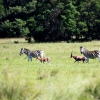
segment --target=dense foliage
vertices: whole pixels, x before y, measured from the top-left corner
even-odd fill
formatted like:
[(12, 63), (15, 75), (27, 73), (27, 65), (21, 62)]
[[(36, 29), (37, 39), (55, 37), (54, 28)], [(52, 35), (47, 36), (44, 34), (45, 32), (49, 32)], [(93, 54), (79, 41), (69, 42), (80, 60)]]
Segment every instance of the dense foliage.
[(0, 37), (33, 37), (35, 41), (59, 41), (71, 41), (75, 40), (76, 41), (89, 40), (100, 39), (99, 31), (100, 25), (100, 0), (0, 0)]

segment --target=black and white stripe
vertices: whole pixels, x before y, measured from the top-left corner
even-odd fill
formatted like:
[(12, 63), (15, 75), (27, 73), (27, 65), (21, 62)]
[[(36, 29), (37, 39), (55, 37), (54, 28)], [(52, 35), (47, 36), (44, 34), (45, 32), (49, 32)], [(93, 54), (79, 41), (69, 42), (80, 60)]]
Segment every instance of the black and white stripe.
[(83, 54), (86, 58), (86, 62), (89, 62), (89, 58), (93, 59), (98, 58), (98, 59), (100, 63), (100, 51), (98, 50), (89, 51), (83, 47), (81, 46), (80, 45), (80, 50), (81, 54)]
[(44, 56), (45, 55), (43, 50), (36, 50), (32, 51), (28, 49), (24, 48), (21, 48), (20, 53), (21, 56), (23, 53), (27, 55), (28, 59), (29, 62), (31, 60), (32, 62), (32, 57), (38, 59), (38, 57), (43, 58)]

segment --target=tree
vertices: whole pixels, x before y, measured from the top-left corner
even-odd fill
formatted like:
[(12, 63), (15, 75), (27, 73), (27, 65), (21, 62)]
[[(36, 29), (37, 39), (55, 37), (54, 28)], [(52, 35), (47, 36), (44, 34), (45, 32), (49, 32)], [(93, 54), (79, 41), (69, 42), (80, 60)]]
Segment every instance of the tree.
[(0, 29), (1, 33), (0, 31), (0, 37), (11, 37), (12, 33), (13, 35), (12, 28), (12, 23), (8, 20), (7, 20), (3, 22), (2, 21)]
[(71, 40), (72, 37), (78, 34), (76, 34), (77, 32), (77, 21), (78, 19), (77, 18), (79, 17), (79, 13), (75, 7), (72, 3), (73, 2), (69, 2), (69, 3), (65, 5), (65, 8), (63, 12), (63, 16), (61, 16), (64, 21), (63, 21), (65, 26), (63, 27), (67, 27), (65, 29), (66, 40)]
[(28, 28), (27, 26), (26, 28), (26, 21), (21, 20), (23, 19), (17, 19), (17, 17), (13, 23), (12, 22), (13, 26), (14, 27), (12, 27), (15, 33), (15, 36), (19, 37), (28, 36), (26, 35), (30, 33), (30, 32)]
[(100, 23), (100, 4), (100, 0), (56, 0), (0, 0), (0, 36), (5, 37), (18, 37), (27, 36), (32, 37), (36, 40), (34, 41), (70, 41), (82, 39), (87, 40), (96, 39), (100, 39), (99, 31)]
[(4, 8), (2, 4), (3, 2), (4, 1), (0, 0), (0, 20), (4, 15)]
[(99, 21), (96, 20), (100, 20), (98, 18), (100, 17), (99, 13), (100, 9), (100, 5), (99, 7), (98, 2), (100, 2), (100, 0), (98, 1), (92, 0), (94, 1), (88, 0), (90, 1), (87, 0), (83, 2), (83, 0), (81, 3), (78, 7), (78, 9), (80, 13), (80, 20), (82, 23), (86, 23), (84, 24), (86, 28), (84, 32), (84, 38), (87, 40), (89, 40), (93, 38), (94, 32), (96, 36), (96, 34), (99, 30), (98, 31), (94, 30), (98, 28), (95, 28), (99, 26), (98, 25)]

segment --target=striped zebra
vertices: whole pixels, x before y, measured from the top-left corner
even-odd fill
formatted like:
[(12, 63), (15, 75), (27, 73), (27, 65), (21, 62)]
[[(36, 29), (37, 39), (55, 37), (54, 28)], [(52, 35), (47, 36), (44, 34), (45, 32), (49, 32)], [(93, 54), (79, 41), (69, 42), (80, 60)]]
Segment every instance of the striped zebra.
[(24, 48), (21, 48), (20, 53), (20, 57), (22, 54), (26, 54), (28, 58), (28, 62), (29, 61), (31, 60), (32, 62), (32, 57), (38, 59), (38, 57), (43, 58), (44, 56), (44, 51), (42, 50), (36, 50), (32, 51), (28, 49)]
[(81, 54), (83, 54), (86, 58), (86, 62), (89, 62), (89, 58), (93, 59), (98, 58), (98, 59), (100, 63), (100, 51), (98, 50), (89, 51), (83, 47), (81, 46), (80, 45), (80, 50)]

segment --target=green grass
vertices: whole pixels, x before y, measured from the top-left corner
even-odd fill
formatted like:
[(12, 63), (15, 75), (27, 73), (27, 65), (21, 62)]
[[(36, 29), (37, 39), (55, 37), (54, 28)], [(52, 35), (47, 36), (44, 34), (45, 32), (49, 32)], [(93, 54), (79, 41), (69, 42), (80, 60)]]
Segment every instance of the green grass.
[[(100, 64), (97, 59), (91, 59), (90, 58), (89, 63), (84, 63), (82, 62), (78, 63), (74, 63), (74, 59), (70, 58), (70, 54), (73, 50), (73, 54), (82, 56), (82, 54), (80, 54), (80, 50), (79, 47), (82, 46), (90, 50), (96, 49), (100, 49), (100, 41), (96, 41), (80, 43), (64, 43), (66, 42), (58, 43), (38, 43), (28, 44), (24, 39), (0, 39), (0, 100), (99, 100), (100, 98), (100, 75), (99, 77), (100, 69)], [(20, 56), (19, 54), (21, 47), (24, 47), (33, 50), (40, 49), (45, 51), (45, 55), (51, 59), (51, 63), (47, 63), (41, 64), (40, 61), (33, 58), (33, 62), (28, 62), (28, 60), (25, 54), (24, 54)], [(14, 40), (18, 40), (19, 42), (18, 44), (14, 44)]]

